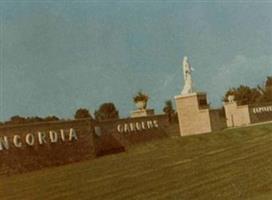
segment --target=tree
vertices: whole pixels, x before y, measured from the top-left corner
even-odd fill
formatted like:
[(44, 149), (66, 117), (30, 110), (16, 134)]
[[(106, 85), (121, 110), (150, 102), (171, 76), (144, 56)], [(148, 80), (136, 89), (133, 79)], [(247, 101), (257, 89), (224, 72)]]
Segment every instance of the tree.
[(9, 121), (6, 122), (9, 124), (17, 124), (26, 123), (26, 118), (16, 115), (17, 116), (12, 116)]
[(23, 124), (30, 123), (41, 122), (58, 121), (59, 119), (58, 117), (54, 116), (50, 116), (43, 118), (35, 116), (36, 117), (23, 117), (16, 115), (17, 116), (12, 116), (9, 120), (2, 124)]
[(272, 102), (272, 76), (268, 76), (270, 77), (267, 77), (267, 79), (265, 83), (264, 88), (263, 88), (259, 86), (260, 91), (261, 89), (262, 95), (260, 99), (260, 102)]
[(170, 123), (172, 120), (173, 115), (175, 114), (175, 110), (173, 109), (173, 105), (171, 100), (167, 100), (165, 103), (165, 105), (163, 109), (163, 111), (168, 117)]
[(110, 102), (108, 103), (104, 103), (101, 105), (100, 106), (98, 110), (96, 111), (95, 112), (95, 119), (100, 120), (98, 121), (113, 119), (119, 119), (119, 113), (114, 104)]
[(88, 109), (82, 108), (81, 108), (77, 110), (74, 116), (75, 120), (76, 119), (91, 118), (92, 118), (92, 117)]
[(223, 100), (226, 102), (228, 101), (228, 97), (229, 95), (233, 95), (234, 96), (234, 100), (237, 101), (238, 104), (243, 105), (250, 104), (258, 102), (261, 97), (262, 94), (261, 93), (257, 88), (251, 88), (247, 86), (241, 85), (237, 88), (232, 88), (227, 91), (225, 95)]
[(43, 118), (35, 116), (36, 117), (26, 117), (25, 119), (25, 123), (31, 123), (38, 122), (42, 122), (45, 120)]
[(56, 121), (60, 120), (58, 117), (54, 116), (48, 116), (42, 120), (47, 121)]
[(268, 88), (272, 87), (272, 76), (268, 76), (266, 81), (265, 84), (265, 88)]

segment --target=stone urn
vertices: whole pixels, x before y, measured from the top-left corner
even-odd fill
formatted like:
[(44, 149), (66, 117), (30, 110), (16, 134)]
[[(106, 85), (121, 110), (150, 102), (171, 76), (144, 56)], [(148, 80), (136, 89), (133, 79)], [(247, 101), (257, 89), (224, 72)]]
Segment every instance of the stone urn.
[(228, 102), (232, 103), (233, 101), (234, 103), (235, 96), (233, 95), (228, 95)]
[(138, 110), (142, 110), (146, 108), (147, 102), (148, 101), (139, 101), (135, 102), (135, 103)]
[(148, 95), (140, 91), (133, 97), (133, 100), (138, 110), (144, 110), (146, 108), (148, 99), (149, 99)]

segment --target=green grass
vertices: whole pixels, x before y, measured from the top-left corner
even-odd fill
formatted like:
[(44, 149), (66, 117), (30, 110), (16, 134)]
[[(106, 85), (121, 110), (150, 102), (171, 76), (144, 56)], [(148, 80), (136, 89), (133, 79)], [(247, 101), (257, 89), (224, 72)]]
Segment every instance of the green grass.
[(51, 168), (24, 174), (7, 177), (0, 177), (0, 200), (13, 199), (44, 199), (48, 200), (55, 199), (104, 199), (116, 200), (121, 199), (143, 199), (147, 200), (168, 199), (188, 200), (201, 199), (211, 200), (216, 199), (233, 200), (237, 199), (272, 200), (272, 124), (251, 127), (226, 130), (221, 132), (189, 137), (174, 137), (158, 140), (132, 147), (128, 152), (102, 157), (98, 159), (60, 167)]

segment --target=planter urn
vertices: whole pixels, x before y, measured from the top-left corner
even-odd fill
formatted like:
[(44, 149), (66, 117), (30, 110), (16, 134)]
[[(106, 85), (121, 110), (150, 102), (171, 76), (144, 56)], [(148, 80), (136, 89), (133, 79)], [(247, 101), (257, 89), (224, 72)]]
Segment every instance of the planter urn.
[(139, 101), (135, 102), (135, 103), (138, 110), (142, 110), (146, 108), (147, 102), (145, 101)]

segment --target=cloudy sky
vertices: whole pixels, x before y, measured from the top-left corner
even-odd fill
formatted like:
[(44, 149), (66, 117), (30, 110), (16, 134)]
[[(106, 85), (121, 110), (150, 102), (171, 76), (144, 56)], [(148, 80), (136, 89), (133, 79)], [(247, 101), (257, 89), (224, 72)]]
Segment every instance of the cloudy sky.
[(180, 93), (183, 83), (181, 64), (182, 57), (188, 55), (191, 64), (195, 70), (193, 74), (194, 86), (198, 91), (207, 91), (210, 101), (215, 107), (221, 105), (221, 99), (226, 89), (243, 84), (253, 86), (263, 83), (265, 77), (272, 74), (272, 1), (246, 1), (238, 3), (234, 1), (170, 1), (166, 3), (162, 1), (61, 1), (2, 1), (0, 3), (0, 85), (0, 120), (5, 120), (14, 115), (33, 116), (41, 116), (54, 115), (65, 118), (71, 118), (76, 109), (82, 107), (88, 108), (92, 113), (101, 103), (113, 101), (123, 117), (128, 116), (130, 111), (135, 108), (131, 97), (140, 89), (147, 92), (151, 98), (148, 106), (156, 109), (157, 113), (161, 112), (165, 100), (169, 99)]

